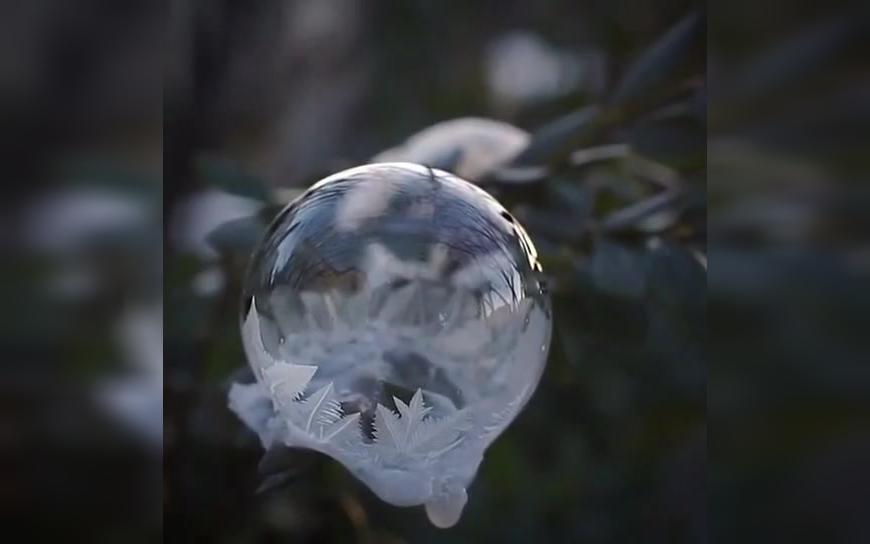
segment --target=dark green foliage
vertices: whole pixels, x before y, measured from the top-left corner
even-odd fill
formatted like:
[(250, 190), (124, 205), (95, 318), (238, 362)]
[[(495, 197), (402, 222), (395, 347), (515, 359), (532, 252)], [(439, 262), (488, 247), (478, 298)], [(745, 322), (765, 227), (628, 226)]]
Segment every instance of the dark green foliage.
[(223, 254), (248, 255), (266, 232), (266, 224), (258, 215), (245, 218), (229, 221), (214, 229), (207, 237), (207, 241), (212, 248)]
[(687, 16), (668, 31), (664, 36), (651, 46), (630, 65), (622, 77), (609, 102), (613, 105), (628, 109), (635, 109), (641, 106), (652, 105), (669, 91), (669, 87), (679, 80), (679, 76), (693, 75), (691, 61), (700, 62), (703, 67), (703, 57), (706, 21), (702, 15), (694, 13)]
[[(542, 383), (526, 410), (488, 452), (460, 524), (446, 533), (429, 526), (421, 509), (398, 509), (380, 502), (333, 461), (297, 452), (270, 452), (256, 470), (262, 453), (256, 439), (226, 409), (225, 391), (231, 371), (245, 364), (237, 338), (238, 288), (246, 257), (266, 225), (268, 213), (222, 225), (208, 239), (221, 255), (228, 288), (188, 318), (208, 325), (174, 348), (192, 357), (175, 371), (188, 381), (171, 394), (185, 399), (185, 410), (170, 426), (187, 437), (170, 451), (182, 464), (169, 473), (169, 504), (188, 525), (185, 534), (225, 542), (250, 542), (268, 540), (327, 542), (700, 542), (706, 533), (706, 367), (705, 348), (706, 233), (704, 18), (696, 13), (681, 20), (630, 63), (610, 96), (595, 102), (582, 97), (539, 124), (528, 147), (510, 163), (480, 180), (526, 226), (538, 250), (554, 299), (555, 324), (551, 355)], [(220, 161), (211, 160), (200, 171), (205, 182), (237, 194), (262, 198), (266, 190), (246, 187), (255, 182)], [(445, 154), (443, 167), (449, 170), (459, 157)], [(470, 100), (447, 109), (461, 115)]]
[(259, 179), (250, 174), (239, 164), (227, 158), (205, 154), (198, 157), (195, 163), (195, 175), (205, 182), (207, 186), (213, 187), (234, 195), (266, 201), (269, 197), (268, 192)]
[(532, 165), (546, 165), (564, 158), (572, 151), (600, 140), (602, 131), (605, 125), (603, 110), (597, 106), (591, 106), (558, 119), (546, 125), (535, 133), (529, 146), (521, 152), (513, 161), (513, 165), (517, 166)]

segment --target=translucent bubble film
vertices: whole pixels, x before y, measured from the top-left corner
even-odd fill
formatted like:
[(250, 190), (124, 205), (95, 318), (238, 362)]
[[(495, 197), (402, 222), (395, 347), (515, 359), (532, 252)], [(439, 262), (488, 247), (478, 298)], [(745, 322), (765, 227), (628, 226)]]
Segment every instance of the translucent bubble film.
[(230, 406), (259, 436), (265, 448), (277, 444), (316, 450), (336, 459), (384, 501), (399, 506), (424, 505), (431, 522), (445, 528), (459, 521), (471, 483), (487, 449), (526, 404), (541, 378), (549, 347), (552, 315), (534, 247), (522, 227), (495, 199), (481, 189), (446, 172), (408, 163), (383, 163), (354, 168), (323, 179), (290, 204), (275, 219), (253, 256), (243, 292), (241, 327), (246, 354), (257, 380), (254, 384), (235, 384), (230, 391)]

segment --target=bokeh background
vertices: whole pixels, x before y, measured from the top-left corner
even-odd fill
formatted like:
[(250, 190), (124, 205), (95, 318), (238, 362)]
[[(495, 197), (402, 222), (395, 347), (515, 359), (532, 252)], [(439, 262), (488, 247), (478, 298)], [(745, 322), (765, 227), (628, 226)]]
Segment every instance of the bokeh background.
[(13, 538), (32, 541), (66, 539), (94, 542), (154, 542), (162, 536), (161, 486), (163, 357), (162, 120), (163, 13), (157, 2), (129, 0), (124, 2), (35, 0), (31, 2), (0, 2), (0, 144), (3, 166), (0, 203), (0, 423), (0, 515)]
[[(700, 6), (691, 2), (357, 2), (321, 0), (173, 3), (168, 44), (177, 54), (169, 60), (165, 108), (166, 204), (164, 502), (167, 537), (180, 542), (701, 542), (707, 534), (705, 298), (706, 280), (706, 24)], [(532, 134), (514, 153), (469, 173), (468, 162), (489, 157), (488, 138), (501, 150), (505, 134), (466, 136), (450, 129), (414, 159), (463, 174), (496, 195), (530, 231), (554, 293), (555, 325), (551, 354), (543, 381), (528, 407), (487, 453), (460, 524), (445, 532), (430, 525), (422, 509), (401, 509), (382, 503), (332, 459), (291, 450), (264, 461), (257, 438), (226, 408), (227, 387), (246, 367), (239, 336), (240, 283), (250, 251), (276, 211), (318, 178), (367, 161), (437, 122), (476, 116), (506, 122)]]
[[(870, 275), (867, 173), (870, 88), (866, 67), (867, 7), (818, 1), (643, 2), (635, 0), (429, 2), (306, 0), (34, 0), (0, 3), (0, 146), (3, 158), (0, 227), (0, 509), (8, 534), (91, 542), (707, 542), (870, 542), (870, 424), (866, 321)], [(251, 247), (271, 216), (310, 182), (367, 160), (439, 121), (472, 116), (506, 121), (530, 134), (518, 153), (494, 163), (483, 138), (444, 133), (424, 159), (456, 172), (483, 161), (488, 167), (469, 176), (503, 201), (533, 235), (555, 294), (556, 326), (549, 365), (537, 395), (487, 455), (461, 524), (447, 532), (433, 529), (420, 510), (384, 506), (333, 461), (290, 451), (264, 462), (255, 438), (226, 410), (226, 387), (245, 366), (238, 335), (239, 280)]]
[(870, 271), (867, 258), (868, 220), (868, 140), (870, 85), (865, 64), (868, 9), (858, 3), (774, 2), (712, 3), (708, 21), (710, 92), (708, 148), (710, 269), (708, 295), (710, 369), (708, 395), (711, 531), (716, 540), (766, 542), (862, 542), (870, 538), (870, 518), (865, 514), (870, 503), (869, 428), (870, 372), (867, 363), (866, 313)]

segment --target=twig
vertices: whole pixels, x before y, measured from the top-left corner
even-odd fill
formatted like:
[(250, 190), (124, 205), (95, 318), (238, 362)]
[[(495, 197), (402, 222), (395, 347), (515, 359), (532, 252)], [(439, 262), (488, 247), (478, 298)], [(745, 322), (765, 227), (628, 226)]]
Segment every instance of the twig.
[(681, 198), (683, 194), (682, 190), (674, 189), (660, 193), (640, 202), (616, 211), (603, 218), (600, 224), (600, 228), (602, 232), (611, 232), (621, 230), (634, 225), (640, 221), (671, 206)]
[(631, 150), (629, 144), (612, 144), (610, 145), (605, 145), (576, 150), (570, 156), (570, 163), (574, 166), (579, 166), (593, 162), (608, 160), (625, 158), (629, 156)]

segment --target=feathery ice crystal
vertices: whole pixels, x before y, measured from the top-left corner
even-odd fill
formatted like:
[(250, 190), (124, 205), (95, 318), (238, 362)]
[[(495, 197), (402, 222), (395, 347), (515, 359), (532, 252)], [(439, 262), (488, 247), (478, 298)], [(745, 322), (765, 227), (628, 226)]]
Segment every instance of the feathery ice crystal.
[(230, 406), (244, 422), (258, 433), (265, 448), (278, 444), (317, 450), (339, 461), (386, 502), (400, 506), (424, 505), (431, 522), (441, 528), (456, 524), (467, 500), (466, 490), (477, 472), (485, 451), (528, 401), (540, 378), (546, 360), (551, 330), (550, 300), (542, 284), (535, 249), (522, 227), (494, 198), (476, 186), (445, 172), (409, 163), (383, 163), (354, 168), (323, 179), (290, 204), (275, 219), (253, 257), (244, 288), (241, 327), (246, 354), (257, 380), (252, 384), (234, 384), (229, 395)]

